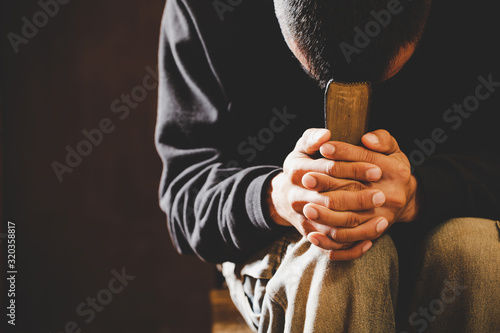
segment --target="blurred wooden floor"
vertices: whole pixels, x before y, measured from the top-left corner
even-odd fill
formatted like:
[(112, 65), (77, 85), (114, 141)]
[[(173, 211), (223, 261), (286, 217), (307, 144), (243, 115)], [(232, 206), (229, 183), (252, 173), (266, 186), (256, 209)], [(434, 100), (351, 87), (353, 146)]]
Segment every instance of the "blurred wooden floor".
[(212, 309), (213, 322), (212, 333), (251, 333), (253, 332), (248, 326), (236, 308), (232, 301), (228, 289), (212, 289), (210, 292), (210, 298)]

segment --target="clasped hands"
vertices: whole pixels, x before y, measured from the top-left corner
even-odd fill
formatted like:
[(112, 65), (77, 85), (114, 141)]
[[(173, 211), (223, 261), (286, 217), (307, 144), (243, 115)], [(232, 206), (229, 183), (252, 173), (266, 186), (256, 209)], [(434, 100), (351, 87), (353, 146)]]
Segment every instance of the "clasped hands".
[(365, 134), (362, 138), (362, 146), (355, 146), (343, 142), (329, 141), (331, 134), (327, 129), (308, 129), (298, 141), (294, 149), (284, 161), (283, 172), (274, 177), (270, 183), (268, 193), (268, 203), (271, 216), (276, 223), (287, 226), (293, 226), (331, 260), (352, 260), (362, 256), (372, 245), (371, 241), (381, 236), (393, 223), (414, 221), (418, 213), (417, 182), (411, 171), (409, 160), (399, 147), (395, 139), (384, 129)]

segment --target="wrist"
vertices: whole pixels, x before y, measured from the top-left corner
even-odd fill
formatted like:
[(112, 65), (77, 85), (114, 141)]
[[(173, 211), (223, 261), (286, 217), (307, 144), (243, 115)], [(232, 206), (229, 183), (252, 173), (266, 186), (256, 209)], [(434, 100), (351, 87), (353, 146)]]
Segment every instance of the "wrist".
[(284, 176), (283, 171), (272, 178), (268, 185), (267, 192), (267, 198), (266, 200), (269, 214), (272, 220), (277, 224), (283, 226), (291, 226), (291, 224), (279, 214), (278, 209), (279, 205), (278, 192), (280, 191), (283, 177)]

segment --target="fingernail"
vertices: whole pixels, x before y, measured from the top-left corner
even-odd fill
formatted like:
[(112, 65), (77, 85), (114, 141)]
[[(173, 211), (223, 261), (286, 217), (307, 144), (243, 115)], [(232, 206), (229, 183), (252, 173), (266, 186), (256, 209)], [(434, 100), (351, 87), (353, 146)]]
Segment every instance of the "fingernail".
[(310, 206), (306, 206), (304, 210), (305, 210), (304, 214), (310, 219), (314, 220), (318, 218), (318, 214), (317, 210)]
[(370, 242), (366, 243), (365, 245), (363, 245), (362, 249), (363, 253), (364, 253), (370, 249), (372, 245), (372, 242)]
[(385, 201), (385, 196), (383, 192), (376, 192), (372, 197), (372, 201), (375, 206), (381, 206)]
[(385, 219), (383, 219), (377, 224), (376, 229), (377, 233), (381, 233), (382, 232), (386, 229), (388, 225), (388, 221)]
[(379, 142), (378, 137), (376, 135), (369, 133), (364, 136), (366, 141), (368, 141), (373, 144), (378, 144)]
[(374, 181), (379, 180), (382, 174), (381, 170), (378, 168), (372, 168), (366, 171), (366, 177), (368, 181)]
[(310, 188), (314, 188), (317, 186), (317, 182), (316, 178), (308, 174), (305, 174), (302, 179), (302, 184), (306, 187)]
[(308, 241), (315, 245), (316, 246), (320, 245), (319, 244), (319, 240), (313, 236), (309, 234), (307, 237)]
[(329, 144), (325, 144), (320, 147), (320, 152), (323, 156), (328, 157), (325, 155), (332, 155), (335, 151), (335, 147), (333, 145)]

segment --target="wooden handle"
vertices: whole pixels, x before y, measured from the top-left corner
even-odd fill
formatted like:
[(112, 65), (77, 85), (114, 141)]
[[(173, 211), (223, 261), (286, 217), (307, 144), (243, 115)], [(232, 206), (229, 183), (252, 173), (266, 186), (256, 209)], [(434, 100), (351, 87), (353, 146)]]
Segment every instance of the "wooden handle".
[(331, 80), (326, 87), (325, 98), (325, 116), (326, 128), (331, 131), (333, 141), (341, 141), (357, 145), (361, 145), (361, 137), (367, 132), (368, 128), (371, 88), (370, 82), (352, 83), (344, 83)]

